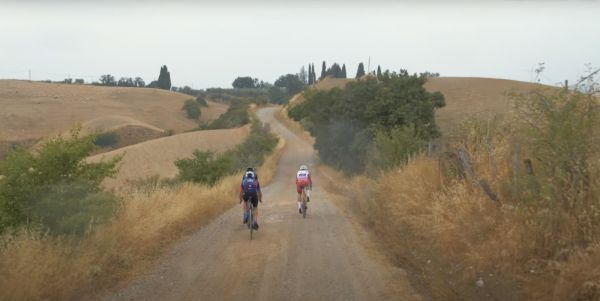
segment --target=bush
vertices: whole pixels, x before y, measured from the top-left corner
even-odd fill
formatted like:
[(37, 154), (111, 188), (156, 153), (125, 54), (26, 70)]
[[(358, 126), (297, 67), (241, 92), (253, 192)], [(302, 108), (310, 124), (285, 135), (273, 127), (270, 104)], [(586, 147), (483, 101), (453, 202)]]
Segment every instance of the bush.
[(379, 131), (375, 134), (374, 141), (376, 153), (371, 156), (371, 165), (380, 170), (386, 170), (396, 166), (406, 164), (409, 158), (417, 154), (425, 149), (427, 145), (427, 141), (417, 136), (414, 125), (407, 126), (394, 128), (389, 131)]
[(211, 151), (207, 151), (195, 150), (191, 159), (181, 159), (176, 161), (175, 164), (179, 170), (179, 179), (183, 181), (188, 181), (207, 184), (211, 185), (217, 182), (221, 178), (234, 172), (233, 167), (233, 160), (230, 154), (227, 153), (217, 156)]
[(217, 156), (213, 152), (197, 150), (194, 153), (192, 158), (177, 160), (175, 163), (179, 170), (178, 179), (182, 181), (188, 181), (208, 184), (212, 185), (222, 178), (226, 176), (242, 170), (249, 166), (258, 166), (262, 164), (266, 156), (271, 153), (277, 144), (278, 140), (270, 131), (269, 126), (260, 125), (256, 121), (252, 127), (250, 135), (246, 138), (244, 142), (233, 149)]
[[(85, 159), (95, 147), (95, 136), (79, 137), (79, 129), (72, 130), (72, 138), (67, 139), (61, 136), (48, 140), (34, 153), (30, 153), (22, 149), (18, 149), (9, 153), (5, 160), (0, 161), (0, 233), (10, 227), (16, 227), (27, 224), (38, 224), (54, 233), (81, 233), (80, 226), (89, 223), (98, 218), (102, 219), (106, 216), (103, 212), (112, 210), (114, 201), (107, 201), (106, 196), (100, 196), (101, 191), (100, 184), (102, 180), (115, 174), (120, 157), (114, 159), (107, 162), (93, 163), (86, 163)], [(66, 226), (56, 222), (59, 218), (72, 221), (67, 223), (74, 226)], [(55, 209), (52, 215), (57, 218), (51, 218), (47, 215), (51, 207)], [(74, 218), (80, 222), (73, 222)], [(67, 208), (79, 208), (72, 210)]]
[(231, 103), (231, 104), (227, 111), (218, 118), (211, 123), (207, 125), (201, 127), (201, 129), (219, 129), (234, 128), (242, 126), (250, 122), (250, 119), (248, 113), (249, 102), (245, 101), (236, 101)]
[(208, 107), (208, 104), (205, 98), (206, 97), (200, 96), (199, 95), (196, 99), (197, 104), (200, 106), (204, 107)]
[(117, 133), (113, 132), (104, 132), (106, 133), (101, 133), (97, 135), (94, 141), (94, 144), (100, 147), (107, 147), (115, 145), (119, 142), (120, 138)]
[[(349, 83), (343, 90), (336, 88), (326, 91), (313, 90), (305, 91), (305, 101), (295, 106), (288, 111), (289, 116), (307, 126), (307, 130), (315, 137), (315, 146), (324, 163), (337, 167), (350, 174), (363, 172), (371, 160), (368, 155), (381, 154), (389, 157), (379, 160), (398, 165), (406, 160), (406, 154), (414, 152), (415, 146), (440, 135), (435, 120), (434, 110), (445, 105), (443, 94), (438, 92), (430, 93), (423, 86), (428, 78), (423, 76), (409, 75), (406, 71), (399, 74), (386, 74), (380, 79), (369, 77), (359, 81)], [(386, 137), (398, 136), (410, 143), (395, 144), (392, 149), (386, 141)], [(408, 135), (397, 128), (409, 128), (413, 131)], [(374, 144), (373, 138), (379, 135), (379, 145)], [(377, 152), (370, 151), (377, 147), (382, 148)], [(401, 158), (392, 158), (391, 155), (399, 155)]]
[(187, 99), (189, 100), (186, 100), (182, 108), (186, 113), (188, 118), (193, 119), (197, 119), (200, 117), (201, 113), (198, 102), (192, 99)]
[(111, 217), (117, 205), (117, 198), (113, 195), (109, 193), (101, 191), (86, 183), (75, 183), (64, 182), (51, 185), (43, 186), (38, 189), (35, 196), (36, 202), (33, 206), (26, 208), (25, 213), (34, 221), (38, 221), (54, 235), (76, 235), (81, 236), (89, 229), (96, 225), (101, 224)]

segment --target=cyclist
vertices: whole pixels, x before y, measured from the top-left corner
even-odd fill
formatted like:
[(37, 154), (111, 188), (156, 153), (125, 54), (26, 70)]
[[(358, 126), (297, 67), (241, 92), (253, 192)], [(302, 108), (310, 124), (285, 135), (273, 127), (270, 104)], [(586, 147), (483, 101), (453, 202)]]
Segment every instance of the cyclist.
[(301, 165), (297, 173), (295, 183), (296, 181), (296, 185), (298, 196), (297, 200), (298, 206), (298, 210), (301, 215), (302, 211), (301, 208), (302, 204), (301, 199), (302, 189), (307, 186), (309, 189), (307, 192), (307, 202), (311, 201), (310, 200), (310, 191), (312, 188), (312, 183), (310, 171), (306, 165)]
[(249, 215), (248, 212), (248, 201), (251, 201), (254, 207), (254, 211), (253, 214), (255, 218), (254, 224), (250, 225), (256, 230), (259, 228), (258, 223), (258, 209), (257, 209), (259, 200), (262, 204), (262, 195), (257, 175), (253, 168), (248, 168), (245, 173), (242, 180), (239, 196), (240, 203), (244, 202), (243, 207), (243, 222), (244, 224), (248, 222)]

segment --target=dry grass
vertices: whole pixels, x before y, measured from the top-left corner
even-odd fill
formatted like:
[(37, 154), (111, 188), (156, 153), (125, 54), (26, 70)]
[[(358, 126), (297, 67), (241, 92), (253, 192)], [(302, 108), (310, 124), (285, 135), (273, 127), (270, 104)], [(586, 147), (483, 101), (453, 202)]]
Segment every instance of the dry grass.
[[(54, 84), (12, 80), (0, 80), (0, 153), (2, 159), (13, 143), (29, 148), (40, 140), (48, 137), (68, 133), (75, 125), (80, 124), (84, 133), (100, 131), (118, 131), (123, 133), (119, 147), (133, 144), (163, 136), (165, 132), (181, 133), (187, 130), (197, 127), (197, 121), (188, 119), (181, 109), (184, 101), (194, 97), (187, 95), (158, 89), (113, 87), (81, 85)], [(201, 107), (202, 113), (199, 123), (207, 123), (216, 119), (227, 110), (228, 105), (208, 101), (208, 107)]]
[(424, 86), (430, 92), (440, 91), (445, 96), (446, 106), (436, 111), (436, 121), (441, 128), (445, 131), (449, 130), (467, 117), (474, 117), (484, 120), (490, 120), (498, 115), (506, 115), (511, 111), (510, 98), (507, 94), (509, 92), (517, 92), (524, 93), (534, 90), (538, 84), (509, 80), (489, 78), (447, 77), (439, 77), (437, 78), (430, 78)]
[[(329, 168), (321, 167), (321, 175), (328, 180), (326, 187), (332, 192), (345, 195), (347, 202), (339, 205), (351, 208), (357, 219), (372, 232), (393, 263), (409, 271), (417, 281), (415, 286), (420, 287), (435, 300), (600, 300), (600, 244), (596, 242), (588, 246), (561, 248), (558, 241), (576, 230), (575, 217), (558, 216), (551, 211), (519, 206), (525, 199), (511, 200), (511, 191), (508, 187), (512, 173), (512, 160), (509, 136), (496, 135), (491, 142), (495, 161), (493, 165), (486, 149), (476, 147), (475, 135), (467, 134), (461, 144), (470, 152), (474, 169), (480, 178), (485, 178), (500, 198), (501, 204), (492, 202), (477, 184), (465, 179), (445, 175), (437, 159), (421, 156), (414, 158), (405, 166), (381, 175), (376, 180), (359, 177), (339, 180), (345, 176)], [(548, 223), (561, 223), (561, 233), (554, 232), (555, 226)], [(477, 281), (483, 281), (483, 287), (476, 286)]]
[(147, 178), (157, 175), (161, 178), (169, 178), (174, 177), (177, 173), (177, 169), (174, 163), (175, 160), (191, 156), (196, 149), (210, 150), (216, 152), (221, 152), (232, 148), (241, 143), (250, 132), (250, 125), (234, 129), (230, 129), (199, 131), (191, 132), (157, 139), (129, 146), (105, 153), (93, 156), (88, 159), (89, 162), (97, 162), (104, 159), (110, 159), (116, 156), (123, 156), (118, 173), (114, 179), (108, 179), (103, 182), (103, 186), (110, 188), (117, 188), (124, 185), (129, 182)]
[[(21, 233), (15, 236), (6, 236), (0, 252), (0, 300), (55, 300), (84, 299), (113, 285), (117, 282), (134, 276), (147, 269), (161, 253), (185, 234), (197, 229), (228, 209), (238, 204), (237, 197), (240, 173), (225, 178), (212, 187), (188, 184), (172, 187), (134, 190), (125, 193), (123, 204), (118, 213), (113, 220), (98, 228), (79, 243), (75, 244), (34, 233)], [(272, 178), (285, 143), (282, 139), (276, 149), (259, 169), (264, 185)]]
[[(289, 118), (288, 113), (287, 106), (277, 111), (275, 115), (276, 119), (283, 124), (290, 130), (303, 139), (311, 144), (314, 144), (315, 140), (299, 123)], [(295, 97), (301, 94), (297, 94)]]

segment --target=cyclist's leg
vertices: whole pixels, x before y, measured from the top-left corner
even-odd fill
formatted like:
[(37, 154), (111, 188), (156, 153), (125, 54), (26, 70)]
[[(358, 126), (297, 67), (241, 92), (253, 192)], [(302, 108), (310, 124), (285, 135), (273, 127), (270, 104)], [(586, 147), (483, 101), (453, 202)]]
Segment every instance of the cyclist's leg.
[(299, 213), (301, 213), (301, 206), (302, 202), (301, 198), (302, 190), (302, 185), (298, 183), (297, 186), (297, 194), (298, 192), (297, 201)]
[(248, 198), (245, 196), (243, 196), (242, 212), (243, 214), (243, 222), (246, 223), (248, 219), (249, 214), (248, 213), (248, 209), (249, 205), (248, 204)]
[(255, 197), (251, 200), (248, 200), (254, 203), (253, 204), (253, 212), (254, 222), (258, 230), (258, 199), (259, 198)]

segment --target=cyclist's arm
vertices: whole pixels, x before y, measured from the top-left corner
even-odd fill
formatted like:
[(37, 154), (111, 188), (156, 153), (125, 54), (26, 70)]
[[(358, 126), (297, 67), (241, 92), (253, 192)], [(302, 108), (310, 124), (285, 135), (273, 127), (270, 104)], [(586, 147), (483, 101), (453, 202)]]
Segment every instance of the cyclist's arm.
[(311, 175), (312, 174), (308, 173), (308, 178), (310, 186), (310, 189), (312, 189), (312, 185), (313, 185), (311, 177)]
[(243, 199), (243, 186), (242, 184), (239, 192), (239, 202), (242, 203)]

